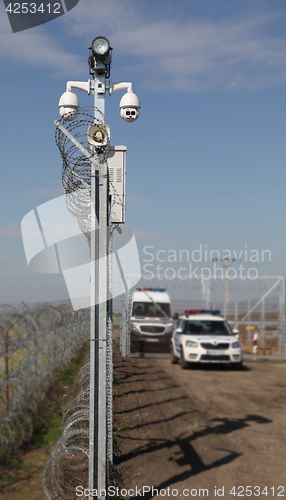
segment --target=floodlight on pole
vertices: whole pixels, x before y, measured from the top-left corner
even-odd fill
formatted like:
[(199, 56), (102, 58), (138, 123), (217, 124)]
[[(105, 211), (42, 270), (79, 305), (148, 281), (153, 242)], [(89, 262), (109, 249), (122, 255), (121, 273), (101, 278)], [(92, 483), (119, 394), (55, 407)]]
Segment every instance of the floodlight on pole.
[(112, 50), (113, 50), (107, 38), (102, 36), (99, 36), (94, 38), (89, 49), (91, 52), (88, 59), (89, 68), (89, 72), (95, 79), (95, 75), (104, 75), (106, 79), (110, 77), (111, 55)]
[(91, 46), (91, 49), (95, 58), (97, 58), (104, 61), (105, 65), (107, 60), (109, 62), (111, 61), (111, 57), (110, 52), (111, 49), (109, 41), (106, 37), (101, 37), (99, 36), (93, 39)]

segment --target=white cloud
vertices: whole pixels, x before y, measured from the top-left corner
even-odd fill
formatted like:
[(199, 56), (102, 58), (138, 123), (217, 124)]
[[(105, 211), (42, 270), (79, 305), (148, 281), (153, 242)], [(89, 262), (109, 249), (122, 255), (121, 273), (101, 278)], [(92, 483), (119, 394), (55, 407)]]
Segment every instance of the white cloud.
[(50, 188), (39, 188), (35, 190), (31, 191), (22, 192), (22, 194), (31, 196), (31, 195), (45, 198), (50, 197), (52, 198), (57, 197), (63, 195), (65, 189), (61, 186), (58, 187)]
[(172, 237), (165, 233), (161, 233), (141, 228), (133, 228), (134, 233), (136, 238), (136, 240), (143, 240), (148, 241), (148, 242), (151, 246), (163, 248), (161, 247), (175, 246), (178, 244), (178, 240), (176, 238)]
[(136, 239), (156, 239), (161, 238), (167, 236), (163, 233), (160, 233), (148, 230), (146, 230), (142, 228), (135, 228), (133, 230), (136, 237)]
[(126, 201), (127, 203), (131, 203), (147, 205), (154, 203), (154, 201), (152, 200), (148, 200), (141, 197), (136, 193), (134, 192), (127, 192), (126, 195)]
[(17, 255), (9, 254), (0, 254), (0, 263), (7, 264), (15, 264), (21, 262), (21, 260)]
[(286, 190), (284, 189), (275, 189), (268, 191), (268, 194), (274, 195), (278, 195), (285, 194)]
[(21, 223), (19, 222), (11, 222), (6, 226), (4, 226), (0, 227), (0, 237), (20, 237), (21, 235)]
[(140, 78), (143, 86), (153, 84), (152, 89), (159, 91), (198, 91), (214, 89), (232, 91), (247, 89), (259, 89), (286, 82), (286, 37), (271, 36), (267, 30), (275, 21), (279, 14), (260, 12), (251, 9), (243, 15), (211, 20), (194, 17), (157, 20), (150, 18), (148, 4), (131, 3), (127, 0), (111, 0), (100, 5), (100, 14), (95, 21), (90, 14), (94, 0), (81, 1), (79, 7), (63, 20), (70, 33), (80, 36), (94, 33), (94, 22), (99, 30), (106, 30), (118, 54), (132, 56), (132, 73)]
[[(152, 86), (152, 91), (172, 91), (176, 90), (190, 92), (210, 90), (235, 91), (261, 89), (281, 84), (286, 81), (286, 37), (271, 34), (269, 28), (275, 27), (276, 18), (279, 20), (279, 12), (264, 12), (251, 7), (245, 7), (243, 14), (220, 18), (184, 16), (183, 8), (178, 9), (177, 15), (173, 18), (168, 18), (165, 12), (156, 17), (150, 8), (150, 2), (136, 2), (129, 0), (107, 0), (103, 3), (96, 0), (81, 0), (78, 5), (67, 14), (48, 25), (54, 30), (58, 37), (58, 41), (53, 33), (34, 29), (14, 34), (9, 34), (10, 26), (5, 12), (0, 10), (0, 57), (13, 59), (37, 66), (44, 66), (63, 73), (73, 68), (86, 70), (86, 61), (84, 57), (75, 55), (65, 48), (80, 39), (89, 43), (97, 33), (106, 33), (115, 49), (114, 55), (123, 57), (120, 71), (131, 72), (144, 88)], [(129, 67), (124, 66), (129, 57)]]

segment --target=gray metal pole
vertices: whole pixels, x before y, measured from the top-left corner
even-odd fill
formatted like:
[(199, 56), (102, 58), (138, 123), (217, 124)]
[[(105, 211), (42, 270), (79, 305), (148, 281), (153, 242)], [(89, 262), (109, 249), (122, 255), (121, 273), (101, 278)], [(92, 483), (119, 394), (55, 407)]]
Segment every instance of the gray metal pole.
[(202, 306), (200, 307), (205, 308), (206, 308), (206, 284), (204, 280), (203, 279), (202, 286)]
[(113, 233), (111, 229), (108, 234), (109, 238), (108, 243), (108, 283), (109, 287), (108, 308), (108, 319), (107, 352), (107, 461), (113, 463), (113, 396), (112, 394), (113, 384), (113, 317), (112, 285), (112, 265), (113, 243)]
[(122, 267), (119, 258), (117, 254), (116, 253), (116, 257), (117, 263), (120, 273), (125, 290), (124, 298), (125, 297), (123, 308), (122, 311), (122, 319), (121, 340), (121, 351), (122, 357), (126, 357), (127, 355), (127, 332), (128, 316), (127, 312), (128, 304), (128, 287)]
[(206, 294), (206, 309), (209, 309), (210, 307), (210, 299), (211, 293), (210, 280), (207, 281)]
[[(248, 318), (247, 323), (248, 326), (251, 326), (251, 299), (248, 299), (247, 306), (247, 310), (248, 310), (247, 314)], [(247, 333), (247, 344), (249, 344), (250, 346), (251, 342), (252, 334), (250, 330), (248, 330)]]
[[(95, 181), (98, 176), (98, 166), (95, 161), (91, 161), (91, 247), (90, 251), (91, 255), (91, 306), (90, 329), (90, 407), (89, 430), (89, 490), (92, 491), (97, 487), (98, 481), (97, 465), (98, 449), (98, 382), (99, 360), (99, 343), (98, 306), (96, 306), (96, 300), (98, 292), (96, 289), (96, 279), (98, 271), (98, 240), (96, 237), (96, 231), (98, 211), (98, 207), (95, 203), (98, 199), (98, 194), (99, 183)], [(90, 500), (93, 498), (90, 495)]]
[(126, 293), (126, 300), (127, 320), (127, 331), (126, 329), (127, 337), (127, 356), (130, 355), (131, 349), (131, 320), (130, 320), (132, 312), (131, 309), (131, 299), (130, 290), (128, 289)]
[(236, 328), (238, 328), (238, 302), (235, 302), (235, 312), (234, 323), (235, 321), (234, 326)]
[[(91, 340), (90, 363), (90, 411), (89, 474), (89, 489), (91, 493), (95, 488), (98, 492), (97, 499), (105, 500), (106, 480), (106, 352), (107, 328), (107, 301), (108, 279), (108, 239), (107, 235), (108, 217), (107, 211), (108, 197), (108, 188), (107, 167), (106, 163), (99, 164), (91, 160), (91, 292)], [(97, 93), (96, 79), (93, 84), (95, 115), (95, 119), (102, 118), (98, 111), (105, 115), (105, 93)], [(98, 80), (105, 85), (105, 75), (99, 75)], [(94, 499), (94, 496), (90, 496), (90, 500)], [(97, 222), (99, 228), (96, 232)]]

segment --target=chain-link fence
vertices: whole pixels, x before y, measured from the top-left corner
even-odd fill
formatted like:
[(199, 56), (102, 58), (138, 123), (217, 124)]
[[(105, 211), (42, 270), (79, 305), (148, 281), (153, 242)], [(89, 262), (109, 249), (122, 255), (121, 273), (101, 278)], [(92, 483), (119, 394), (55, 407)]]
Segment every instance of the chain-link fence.
[[(165, 288), (171, 299), (173, 313), (183, 314), (186, 309), (220, 309), (221, 313), (228, 321), (232, 327), (239, 329), (239, 338), (243, 345), (245, 356), (260, 356), (264, 358), (286, 358), (286, 326), (285, 315), (286, 309), (285, 288), (285, 277), (281, 276), (271, 277), (259, 277), (254, 280), (237, 278), (232, 280), (213, 278), (206, 280), (199, 279), (186, 280), (174, 279), (170, 280), (164, 279), (156, 279), (150, 280), (143, 276), (137, 286), (148, 288)], [(132, 328), (130, 323), (132, 294), (134, 290), (130, 290), (117, 301), (117, 310), (122, 311), (121, 334), (121, 351), (123, 356), (139, 355), (131, 352), (130, 347), (131, 332)], [(143, 356), (154, 356), (152, 352), (145, 352)], [(256, 341), (254, 346), (254, 334)]]

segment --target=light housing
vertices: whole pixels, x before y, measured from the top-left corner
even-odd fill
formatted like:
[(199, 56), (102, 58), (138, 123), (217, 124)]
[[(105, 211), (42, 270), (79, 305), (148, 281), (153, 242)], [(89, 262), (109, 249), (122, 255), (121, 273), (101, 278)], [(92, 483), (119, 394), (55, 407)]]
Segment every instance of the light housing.
[(94, 75), (95, 74), (105, 74), (108, 79), (110, 75), (111, 54), (112, 48), (110, 45), (109, 40), (103, 36), (99, 36), (94, 38), (89, 49), (91, 50), (91, 54), (88, 59), (88, 63), (90, 68), (90, 74)]
[(91, 45), (91, 49), (95, 57), (99, 59), (103, 59), (109, 53), (110, 49), (110, 45), (109, 40), (105, 37), (101, 36), (97, 36), (99, 37), (94, 38)]
[(198, 343), (194, 341), (188, 340), (186, 342), (186, 347), (196, 348), (198, 347)]
[(241, 348), (241, 343), (238, 341), (237, 341), (233, 343), (232, 342), (231, 347), (236, 349), (237, 348)]

